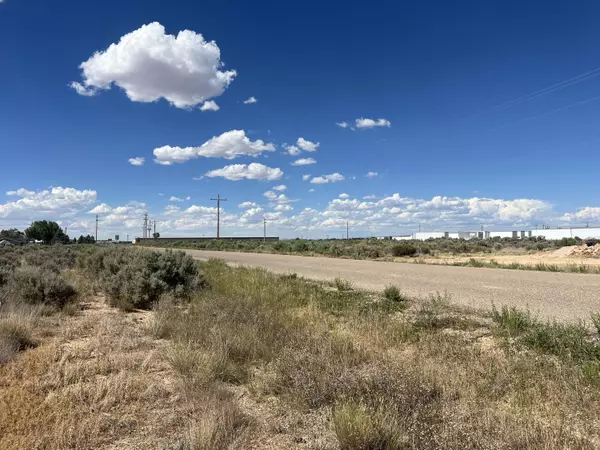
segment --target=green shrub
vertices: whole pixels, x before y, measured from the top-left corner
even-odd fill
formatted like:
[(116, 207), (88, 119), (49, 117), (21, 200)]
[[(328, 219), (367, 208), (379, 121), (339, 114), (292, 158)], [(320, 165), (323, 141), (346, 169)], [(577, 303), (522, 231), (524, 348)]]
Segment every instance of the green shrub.
[(399, 288), (393, 285), (390, 285), (385, 288), (383, 292), (383, 296), (388, 300), (396, 302), (402, 301), (406, 300), (406, 298), (401, 292)]
[(514, 307), (503, 305), (500, 311), (492, 304), (492, 319), (503, 329), (509, 332), (522, 332), (529, 329), (535, 325), (535, 321), (531, 316), (530, 311), (521, 311)]
[(79, 267), (98, 280), (99, 287), (106, 295), (111, 305), (125, 309), (138, 308), (147, 309), (164, 294), (169, 293), (179, 298), (187, 297), (196, 289), (205, 287), (206, 282), (198, 273), (196, 262), (189, 256), (182, 252), (165, 251), (160, 253), (141, 249), (125, 248), (109, 248), (111, 249), (92, 250), (82, 254), (78, 260)]
[(28, 304), (41, 304), (61, 308), (66, 304), (76, 298), (77, 292), (74, 287), (58, 275), (52, 272), (37, 269), (28, 268), (15, 271), (10, 280), (8, 286), (10, 297), (10, 301), (21, 301)]
[(392, 247), (392, 255), (395, 257), (409, 256), (413, 256), (417, 253), (418, 249), (414, 245), (408, 244), (399, 244)]

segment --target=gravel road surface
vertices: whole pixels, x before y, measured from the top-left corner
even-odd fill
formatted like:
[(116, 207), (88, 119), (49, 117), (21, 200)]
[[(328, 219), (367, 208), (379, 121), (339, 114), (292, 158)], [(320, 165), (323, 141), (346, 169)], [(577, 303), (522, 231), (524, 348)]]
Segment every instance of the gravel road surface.
[(541, 318), (575, 321), (580, 319), (588, 320), (591, 312), (600, 312), (600, 275), (463, 267), (353, 260), (315, 257), (209, 251), (184, 250), (196, 259), (218, 258), (232, 264), (262, 267), (280, 273), (294, 272), (303, 277), (318, 280), (331, 280), (338, 277), (351, 281), (355, 287), (368, 290), (379, 291), (389, 284), (397, 284), (407, 295), (415, 297), (426, 297), (429, 293), (449, 293), (453, 303), (480, 309), (490, 309), (492, 302), (497, 306), (506, 304), (528, 309)]

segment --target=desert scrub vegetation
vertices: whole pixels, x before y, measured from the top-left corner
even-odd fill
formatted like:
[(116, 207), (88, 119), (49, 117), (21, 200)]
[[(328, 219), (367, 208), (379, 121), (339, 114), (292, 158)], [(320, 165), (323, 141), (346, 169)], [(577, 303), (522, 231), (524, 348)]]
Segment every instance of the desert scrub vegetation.
[(165, 252), (153, 252), (142, 249), (109, 247), (105, 248), (89, 247), (79, 254), (77, 263), (79, 270), (93, 281), (97, 289), (105, 294), (110, 304), (126, 310), (136, 308), (149, 309), (162, 295), (169, 294), (177, 298), (186, 298), (199, 289), (205, 287), (206, 283), (202, 276), (198, 271), (196, 262), (189, 256), (182, 252), (169, 251)]
[(358, 449), (453, 448), (588, 448), (598, 446), (600, 435), (594, 424), (600, 409), (600, 385), (595, 368), (600, 359), (596, 349), (598, 335), (571, 324), (540, 324), (524, 312), (502, 308), (487, 315), (452, 308), (446, 295), (439, 294), (420, 300), (394, 301), (394, 296), (332, 288), (328, 285), (258, 269), (230, 267), (220, 261), (201, 262), (201, 270), (212, 288), (198, 292), (187, 306), (164, 299), (157, 303), (151, 330), (158, 337), (171, 341), (167, 361), (179, 378), (184, 400), (204, 406), (192, 420), (186, 439), (186, 448), (296, 447)]
[(207, 250), (291, 254), (295, 254), (357, 259), (375, 259), (410, 258), (423, 256), (479, 254), (490, 254), (501, 251), (510, 252), (536, 252), (555, 249), (572, 245), (581, 245), (583, 241), (577, 238), (566, 238), (554, 241), (537, 238), (513, 239), (509, 238), (475, 239), (470, 240), (442, 238), (423, 241), (398, 241), (385, 239), (367, 238), (344, 240), (337, 239), (317, 240), (306, 240), (300, 239), (262, 242), (261, 241), (206, 240), (194, 242), (186, 241), (144, 243), (145, 246), (155, 246), (173, 248), (183, 248)]
[(74, 314), (77, 304), (83, 291), (74, 274), (67, 274), (69, 268), (73, 267), (75, 260), (74, 252), (60, 247), (43, 248), (30, 247), (26, 248), (12, 248), (0, 249), (0, 364), (6, 364), (20, 352), (36, 345), (35, 332), (41, 317), (58, 313)]

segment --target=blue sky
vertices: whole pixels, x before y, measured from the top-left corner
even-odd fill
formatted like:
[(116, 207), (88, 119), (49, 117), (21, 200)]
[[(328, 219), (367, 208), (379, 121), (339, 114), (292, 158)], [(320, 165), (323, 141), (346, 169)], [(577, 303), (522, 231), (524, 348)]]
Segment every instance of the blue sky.
[[(0, 148), (3, 164), (0, 180), (0, 228), (23, 227), (32, 219), (53, 219), (68, 227), (71, 235), (92, 232), (96, 212), (100, 215), (100, 236), (140, 235), (143, 211), (158, 220), (162, 235), (193, 235), (214, 233), (216, 205), (208, 199), (219, 193), (229, 201), (223, 204), (223, 234), (253, 235), (262, 233), (262, 216), (268, 218), (270, 233), (286, 237), (341, 235), (348, 219), (354, 235), (402, 234), (418, 228), (433, 230), (521, 228), (543, 224), (562, 226), (600, 223), (597, 168), (600, 163), (600, 57), (598, 53), (600, 6), (597, 2), (500, 1), (424, 2), (304, 2), (88, 1), (3, 0), (0, 4), (0, 52), (3, 62), (0, 74)], [(317, 163), (294, 167), (293, 162), (311, 158)], [(144, 158), (144, 165), (131, 165), (130, 158)]]

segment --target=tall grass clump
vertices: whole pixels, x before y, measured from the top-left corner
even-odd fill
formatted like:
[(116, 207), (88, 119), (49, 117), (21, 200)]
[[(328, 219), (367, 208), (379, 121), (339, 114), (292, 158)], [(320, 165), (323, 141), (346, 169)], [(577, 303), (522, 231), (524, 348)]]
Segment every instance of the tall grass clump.
[(402, 293), (398, 287), (394, 285), (389, 285), (384, 289), (383, 294), (384, 298), (385, 298), (390, 301), (398, 302), (406, 300), (406, 298)]

